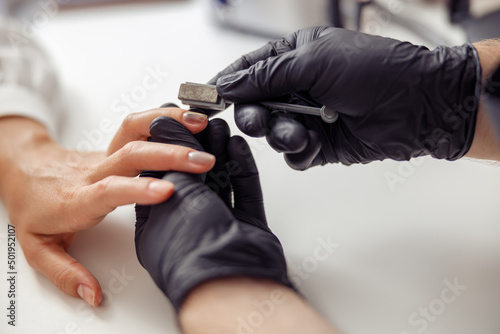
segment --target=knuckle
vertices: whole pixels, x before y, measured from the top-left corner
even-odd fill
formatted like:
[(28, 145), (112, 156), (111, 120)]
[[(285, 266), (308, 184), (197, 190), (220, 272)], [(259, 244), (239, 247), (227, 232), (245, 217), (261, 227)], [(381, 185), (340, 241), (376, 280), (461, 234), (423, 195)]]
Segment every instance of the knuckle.
[(164, 148), (165, 155), (169, 159), (165, 162), (170, 166), (176, 164), (182, 163), (183, 164), (186, 162), (188, 155), (189, 152), (193, 151), (192, 149), (182, 146), (169, 146)]
[(135, 122), (138, 116), (138, 113), (131, 113), (126, 116), (122, 122), (121, 126), (124, 131), (128, 130), (133, 127), (133, 125)]
[(111, 176), (109, 176), (100, 181), (96, 183), (96, 196), (105, 196), (109, 191), (111, 184), (114, 183), (117, 177), (113, 175)]
[(129, 142), (122, 147), (119, 151), (119, 159), (122, 160), (128, 159), (136, 153), (140, 148), (140, 143), (136, 141), (131, 141), (133, 142)]
[(77, 262), (75, 261), (73, 262), (67, 266), (58, 266), (51, 278), (51, 282), (55, 283), (53, 284), (61, 290), (63, 291), (67, 290), (65, 289), (70, 280), (71, 276), (74, 271), (74, 266)]

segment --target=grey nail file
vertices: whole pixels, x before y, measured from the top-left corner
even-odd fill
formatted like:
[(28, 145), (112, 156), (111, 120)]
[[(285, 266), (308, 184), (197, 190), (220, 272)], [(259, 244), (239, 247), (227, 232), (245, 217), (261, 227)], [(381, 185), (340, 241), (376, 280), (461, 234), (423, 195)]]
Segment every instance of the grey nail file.
[[(215, 85), (209, 85), (186, 82), (186, 83), (181, 84), (179, 91), (178, 98), (183, 104), (199, 108), (220, 111), (224, 110), (232, 103), (225, 100), (218, 95)], [(285, 112), (292, 112), (321, 117), (324, 122), (329, 123), (333, 123), (337, 120), (339, 115), (337, 111), (325, 106), (320, 108), (307, 106), (274, 102), (269, 101), (269, 102), (264, 101), (259, 103), (268, 108)]]
[(209, 85), (186, 82), (186, 83), (181, 84), (178, 95), (178, 99), (184, 104), (193, 107), (203, 108), (213, 110), (217, 110), (221, 111), (226, 109), (229, 105), (227, 102), (218, 95), (215, 85)]

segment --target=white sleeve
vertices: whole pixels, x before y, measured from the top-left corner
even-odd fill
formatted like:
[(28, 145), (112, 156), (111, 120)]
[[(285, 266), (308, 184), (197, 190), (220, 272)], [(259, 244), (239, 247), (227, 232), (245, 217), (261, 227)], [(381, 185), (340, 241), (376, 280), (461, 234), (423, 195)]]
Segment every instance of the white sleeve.
[(54, 137), (57, 132), (61, 99), (59, 87), (54, 69), (45, 53), (34, 41), (23, 35), (22, 31), (19, 26), (11, 21), (5, 21), (0, 24), (0, 117), (13, 115), (29, 117), (43, 124)]

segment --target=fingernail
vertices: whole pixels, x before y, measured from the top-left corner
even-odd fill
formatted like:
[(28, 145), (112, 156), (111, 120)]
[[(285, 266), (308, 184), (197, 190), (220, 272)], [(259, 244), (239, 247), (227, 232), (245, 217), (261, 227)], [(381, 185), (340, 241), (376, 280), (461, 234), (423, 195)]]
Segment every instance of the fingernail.
[(83, 284), (80, 284), (77, 289), (77, 292), (80, 297), (90, 305), (93, 306), (95, 306), (95, 295), (92, 289), (91, 289), (87, 286)]
[(172, 189), (172, 183), (171, 183), (167, 181), (157, 180), (159, 181), (153, 181), (150, 183), (149, 184), (148, 189), (153, 192), (160, 194), (164, 194), (168, 192)]
[(193, 163), (198, 164), (207, 165), (211, 163), (215, 160), (214, 156), (208, 153), (200, 151), (193, 151), (188, 154), (188, 160)]
[(200, 124), (204, 122), (207, 120), (207, 116), (204, 114), (193, 112), (188, 111), (183, 114), (183, 118), (185, 122), (193, 124)]

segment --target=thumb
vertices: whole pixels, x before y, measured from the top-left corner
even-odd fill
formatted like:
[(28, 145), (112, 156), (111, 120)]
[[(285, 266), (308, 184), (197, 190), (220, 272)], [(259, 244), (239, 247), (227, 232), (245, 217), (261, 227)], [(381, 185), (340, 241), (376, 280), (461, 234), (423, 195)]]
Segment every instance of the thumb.
[(79, 297), (94, 307), (100, 305), (102, 298), (102, 291), (98, 281), (86, 268), (67, 253), (65, 248), (71, 243), (72, 235), (68, 243), (68, 237), (56, 236), (51, 236), (29, 235), (23, 244), (28, 246), (23, 248), (27, 260), (30, 265), (48, 278), (56, 286), (62, 291), (67, 294), (75, 297)]
[(292, 93), (302, 91), (308, 91), (316, 79), (317, 64), (314, 64), (314, 55), (308, 52), (309, 46), (305, 45), (304, 47), (288, 52), (280, 56), (272, 57), (256, 63), (248, 68), (222, 77), (217, 82), (217, 90), (220, 96), (229, 101), (239, 103), (257, 102), (278, 97)]

